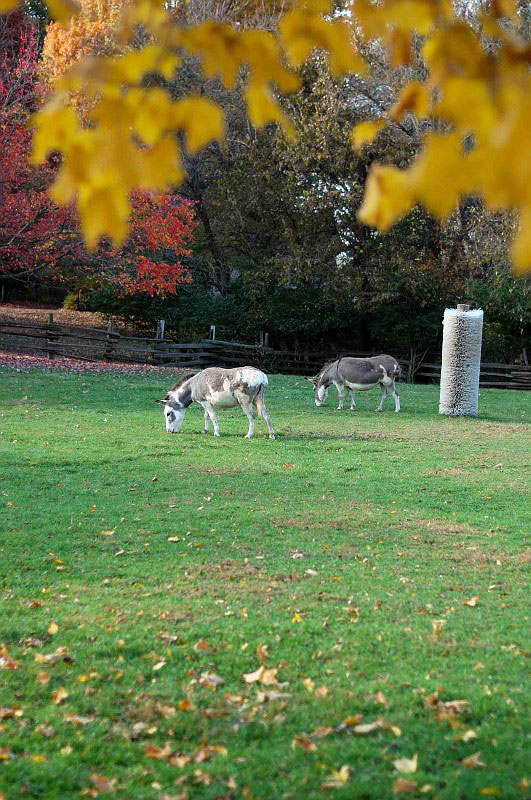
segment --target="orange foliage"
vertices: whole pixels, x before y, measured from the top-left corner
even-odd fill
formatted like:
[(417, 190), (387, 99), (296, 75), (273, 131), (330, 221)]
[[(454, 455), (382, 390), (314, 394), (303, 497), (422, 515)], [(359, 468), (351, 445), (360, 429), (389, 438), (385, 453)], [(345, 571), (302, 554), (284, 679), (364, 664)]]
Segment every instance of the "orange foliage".
[(122, 11), (125, 4), (124, 0), (80, 0), (81, 12), (65, 23), (53, 22), (48, 25), (42, 52), (42, 75), (45, 82), (50, 86), (65, 73), (67, 69), (82, 58), (88, 56), (115, 55), (120, 51), (115, 34), (115, 30)]

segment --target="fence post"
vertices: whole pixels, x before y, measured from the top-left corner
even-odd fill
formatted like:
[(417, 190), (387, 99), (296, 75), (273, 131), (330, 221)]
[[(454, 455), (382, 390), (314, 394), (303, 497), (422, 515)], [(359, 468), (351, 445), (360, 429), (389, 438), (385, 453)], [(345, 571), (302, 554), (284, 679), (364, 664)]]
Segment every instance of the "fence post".
[(162, 344), (164, 340), (165, 326), (165, 320), (158, 320), (156, 335), (156, 341), (154, 346), (153, 355), (153, 361), (158, 364), (160, 360), (158, 356), (158, 351), (163, 349)]
[(55, 338), (53, 333), (52, 328), (54, 321), (53, 313), (50, 312), (48, 315), (47, 334), (47, 356), (49, 360), (53, 358), (54, 354), (54, 344)]
[(209, 338), (211, 341), (215, 341), (216, 335), (216, 327), (215, 325), (211, 325), (210, 327), (210, 331)]
[(114, 352), (115, 347), (114, 346), (115, 341), (114, 332), (114, 321), (112, 318), (108, 320), (106, 341), (106, 345), (104, 355), (104, 360), (107, 362), (112, 360)]

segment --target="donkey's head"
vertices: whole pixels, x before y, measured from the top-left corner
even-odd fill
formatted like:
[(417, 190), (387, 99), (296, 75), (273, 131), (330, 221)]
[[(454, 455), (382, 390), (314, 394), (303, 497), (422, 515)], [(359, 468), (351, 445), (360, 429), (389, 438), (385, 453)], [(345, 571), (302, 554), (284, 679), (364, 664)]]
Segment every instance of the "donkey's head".
[(168, 395), (162, 400), (156, 400), (156, 402), (164, 406), (164, 413), (166, 429), (167, 433), (179, 433), (184, 418), (185, 410), (179, 403)]
[(326, 401), (328, 393), (328, 388), (329, 384), (323, 382), (320, 374), (318, 376), (314, 378), (306, 377), (306, 380), (310, 382), (314, 387), (314, 396), (315, 404), (318, 408)]
[(182, 374), (177, 382), (162, 400), (156, 400), (156, 402), (164, 406), (164, 414), (167, 433), (179, 433), (186, 410), (192, 401), (190, 388), (188, 381), (193, 377), (195, 373), (187, 371)]

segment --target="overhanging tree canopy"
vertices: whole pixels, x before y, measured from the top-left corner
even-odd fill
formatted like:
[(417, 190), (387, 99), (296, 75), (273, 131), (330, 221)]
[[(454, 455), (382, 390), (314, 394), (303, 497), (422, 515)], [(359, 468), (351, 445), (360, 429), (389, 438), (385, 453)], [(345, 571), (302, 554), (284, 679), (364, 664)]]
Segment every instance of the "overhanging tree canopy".
[[(531, 269), (531, 74), (531, 45), (522, 33), (527, 6), (514, 0), (493, 0), (474, 25), (459, 17), (450, 0), (382, 0), (376, 5), (366, 0), (331, 5), (327, 0), (301, 0), (290, 4), (273, 31), (253, 29), (237, 21), (231, 25), (210, 19), (195, 25), (184, 25), (161, 0), (135, 0), (124, 5), (117, 34), (125, 53), (87, 58), (71, 67), (57, 83), (55, 96), (35, 117), (34, 159), (39, 162), (56, 149), (64, 156), (52, 193), (57, 203), (77, 202), (87, 243), (93, 248), (104, 234), (119, 244), (126, 237), (131, 194), (136, 188), (160, 190), (180, 183), (185, 176), (181, 151), (175, 132), (183, 133), (188, 153), (195, 153), (211, 140), (224, 138), (224, 116), (221, 107), (207, 97), (195, 95), (173, 100), (164, 84), (178, 72), (183, 54), (196, 56), (206, 77), (218, 76), (229, 89), (243, 73), (248, 116), (255, 126), (278, 123), (289, 138), (296, 132), (274, 92), (291, 93), (301, 86), (297, 70), (315, 49), (327, 52), (331, 74), (338, 76), (366, 71), (363, 51), (377, 41), (384, 44), (404, 90), (388, 116), (399, 123), (405, 113), (436, 119), (437, 129), (425, 133), (421, 154), (407, 170), (376, 164), (372, 166), (359, 216), (362, 222), (385, 230), (419, 202), (440, 218), (450, 213), (464, 194), (482, 195), (489, 210), (515, 208), (520, 223), (512, 247), (512, 260), (519, 271)], [(83, 88), (93, 100), (87, 124), (82, 123), (69, 103), (70, 94)], [(361, 147), (375, 136), (386, 122), (379, 120), (356, 127), (351, 133), (354, 147)], [(420, 52), (427, 68), (424, 81), (407, 81), (407, 68)], [(72, 0), (48, 0), (52, 15), (62, 20), (74, 11)], [(0, 9), (10, 10), (17, 0), (0, 0)], [(140, 32), (143, 46), (133, 50)]]

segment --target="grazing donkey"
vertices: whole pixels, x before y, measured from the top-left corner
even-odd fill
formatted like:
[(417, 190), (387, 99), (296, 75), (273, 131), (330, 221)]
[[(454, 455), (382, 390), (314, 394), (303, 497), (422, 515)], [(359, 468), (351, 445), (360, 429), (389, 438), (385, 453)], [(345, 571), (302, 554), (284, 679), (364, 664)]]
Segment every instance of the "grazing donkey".
[(344, 357), (324, 366), (319, 373), (316, 378), (307, 378), (314, 386), (315, 405), (320, 407), (326, 399), (330, 385), (334, 384), (337, 389), (339, 398), (338, 410), (343, 408), (345, 386), (349, 393), (351, 401), (351, 411), (356, 408), (354, 392), (358, 390), (368, 390), (380, 385), (382, 394), (381, 400), (375, 411), (382, 411), (388, 388), (395, 399), (395, 412), (400, 412), (400, 399), (395, 387), (395, 381), (400, 375), (401, 369), (396, 359), (387, 355), (379, 355), (368, 358), (362, 358)]
[(207, 434), (209, 430), (209, 420), (213, 423), (215, 437), (221, 435), (214, 407), (234, 407), (239, 404), (249, 421), (249, 429), (245, 438), (251, 438), (254, 434), (256, 414), (254, 404), (268, 427), (270, 440), (275, 438), (270, 416), (264, 402), (264, 394), (268, 381), (267, 376), (260, 370), (248, 366), (243, 368), (227, 369), (215, 367), (205, 369), (191, 376), (186, 374), (167, 394), (164, 399), (155, 401), (163, 405), (167, 433), (178, 433), (181, 427), (186, 409), (193, 402), (199, 403), (204, 409), (205, 428), (202, 433)]

